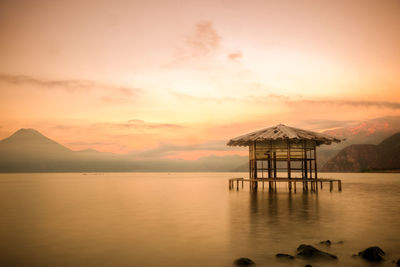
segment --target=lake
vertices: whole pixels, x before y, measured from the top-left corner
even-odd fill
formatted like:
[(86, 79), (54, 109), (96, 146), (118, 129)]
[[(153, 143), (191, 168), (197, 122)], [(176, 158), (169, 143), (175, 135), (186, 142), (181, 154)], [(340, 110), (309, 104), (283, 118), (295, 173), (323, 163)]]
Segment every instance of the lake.
[[(328, 186), (316, 193), (288, 192), (286, 184), (278, 185), (278, 192), (272, 193), (259, 187), (258, 192), (252, 194), (246, 186), (243, 190), (228, 190), (228, 178), (248, 175), (239, 173), (105, 173), (93, 174), (71, 173), (40, 173), (36, 174), (0, 174), (0, 266), (195, 266), (232, 266), (232, 261), (239, 257), (248, 257), (254, 260), (258, 266), (303, 266), (308, 263), (318, 266), (394, 266), (392, 260), (400, 258), (400, 174), (320, 174), (320, 176), (342, 179), (343, 192), (338, 192), (336, 186), (331, 193)], [(275, 259), (276, 252), (294, 254), (297, 247), (303, 243), (312, 245), (338, 256), (340, 260), (332, 262)], [(386, 253), (386, 262), (379, 264), (371, 264), (351, 255), (372, 245), (379, 245)], [(317, 243), (329, 239), (333, 244), (329, 247)]]

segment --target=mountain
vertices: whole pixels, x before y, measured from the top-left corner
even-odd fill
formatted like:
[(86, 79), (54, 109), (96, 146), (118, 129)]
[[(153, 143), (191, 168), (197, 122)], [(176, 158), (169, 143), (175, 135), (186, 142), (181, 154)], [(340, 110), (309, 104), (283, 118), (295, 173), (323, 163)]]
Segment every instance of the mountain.
[(356, 122), (352, 123), (347, 126), (324, 131), (323, 133), (331, 135), (341, 139), (345, 139), (344, 141), (327, 146), (323, 145), (318, 148), (318, 162), (319, 170), (322, 170), (321, 166), (324, 166), (326, 162), (337, 154), (346, 147), (356, 144), (378, 144), (388, 137), (400, 131), (400, 116), (388, 116), (384, 117), (376, 118), (360, 122)]
[(11, 136), (0, 141), (0, 172), (99, 172), (158, 171), (198, 171), (202, 172), (221, 171), (245, 171), (247, 164), (247, 157), (237, 156), (213, 156), (203, 157), (198, 160), (160, 159), (156, 159), (140, 160), (128, 155), (121, 155), (110, 153), (101, 152), (91, 149), (76, 151), (71, 150), (64, 146), (52, 140), (33, 129), (20, 129)]
[(33, 129), (20, 129), (9, 137), (0, 141), (0, 172), (29, 172), (52, 171), (85, 171), (126, 170), (130, 167), (126, 160), (125, 161), (115, 156), (93, 150), (77, 151), (73, 151), (41, 134), (41, 133)]
[(345, 146), (352, 144), (378, 144), (383, 141), (387, 137), (396, 133), (400, 131), (400, 116), (388, 116), (386, 117), (382, 117), (360, 122), (356, 122), (349, 125), (348, 126), (324, 131), (323, 133), (331, 135), (341, 139), (345, 138), (347, 140), (341, 145), (345, 144)]
[(384, 140), (378, 145), (370, 144), (355, 144), (347, 147), (342, 150), (334, 157), (324, 164), (320, 171), (327, 172), (348, 172), (371, 171), (400, 171), (400, 132), (395, 134)]
[(49, 154), (56, 155), (68, 153), (73, 151), (46, 137), (36, 130), (34, 129), (21, 129), (12, 134), (11, 136), (0, 141), (0, 150), (4, 151), (8, 151), (10, 153), (19, 153), (24, 152), (24, 156), (33, 156), (38, 153), (44, 151)]

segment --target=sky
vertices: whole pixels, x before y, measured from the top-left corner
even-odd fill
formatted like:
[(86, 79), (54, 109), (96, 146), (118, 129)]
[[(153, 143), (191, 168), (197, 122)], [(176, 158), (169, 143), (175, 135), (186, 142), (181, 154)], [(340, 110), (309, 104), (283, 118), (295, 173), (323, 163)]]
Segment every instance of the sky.
[(376, 117), (400, 115), (400, 0), (371, 1), (367, 0), (326, 1), (314, 0), (278, 1), (228, 0), (176, 1), (172, 0), (124, 1), (89, 1), (3, 0), (0, 4), (0, 139), (7, 137), (20, 128), (34, 128), (50, 138), (74, 150), (92, 148), (100, 151), (124, 154), (160, 151), (160, 157), (192, 159), (210, 155), (246, 155), (246, 149), (228, 148), (224, 145), (230, 138), (279, 123), (312, 130), (321, 131)]

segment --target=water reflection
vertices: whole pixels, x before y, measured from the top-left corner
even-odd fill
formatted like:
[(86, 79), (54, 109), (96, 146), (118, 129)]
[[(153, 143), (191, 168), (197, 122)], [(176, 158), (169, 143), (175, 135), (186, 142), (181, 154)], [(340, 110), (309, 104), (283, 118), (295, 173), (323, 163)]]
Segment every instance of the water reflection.
[[(301, 221), (306, 222), (315, 221), (319, 219), (319, 200), (318, 195), (308, 192), (299, 193), (283, 192), (271, 192), (259, 191), (257, 192), (249, 192), (249, 218), (252, 224), (261, 224), (258, 222), (264, 222), (269, 225), (279, 226), (287, 224), (287, 222)], [(235, 208), (233, 212), (237, 211)], [(234, 213), (232, 216), (236, 216)]]
[[(232, 259), (245, 256), (254, 259), (258, 266), (291, 266), (276, 260), (274, 255), (279, 252), (293, 254), (300, 243), (318, 245), (319, 241), (329, 239), (333, 241), (345, 240), (343, 244), (323, 249), (340, 256), (339, 266), (360, 266), (359, 262), (351, 258), (351, 254), (372, 245), (380, 245), (389, 256), (397, 254), (400, 241), (400, 214), (398, 210), (400, 203), (400, 175), (352, 174), (340, 174), (340, 178), (344, 178), (344, 192), (329, 192), (329, 187), (316, 193), (306, 192), (291, 192), (279, 187), (277, 192), (270, 192), (266, 189), (251, 193), (245, 190), (227, 190), (227, 181), (233, 174), (219, 173), (145, 174), (119, 173), (95, 177), (78, 174), (36, 174), (0, 175), (0, 237), (0, 266), (7, 266), (166, 266), (231, 266)], [(306, 264), (297, 260), (292, 266), (302, 266)], [(317, 263), (311, 265), (328, 267), (333, 265)]]

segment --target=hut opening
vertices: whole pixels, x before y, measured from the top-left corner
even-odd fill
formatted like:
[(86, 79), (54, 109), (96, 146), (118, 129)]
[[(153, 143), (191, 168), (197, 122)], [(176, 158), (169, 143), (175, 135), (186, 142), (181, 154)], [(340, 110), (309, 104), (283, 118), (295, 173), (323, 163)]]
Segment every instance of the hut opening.
[(279, 125), (254, 132), (231, 139), (227, 144), (229, 146), (249, 146), (249, 179), (268, 178), (286, 178), (290, 179), (294, 177), (305, 179), (318, 179), (317, 162), (317, 154), (316, 147), (324, 144), (339, 143), (341, 140), (328, 135), (306, 130), (304, 130), (279, 124)]

